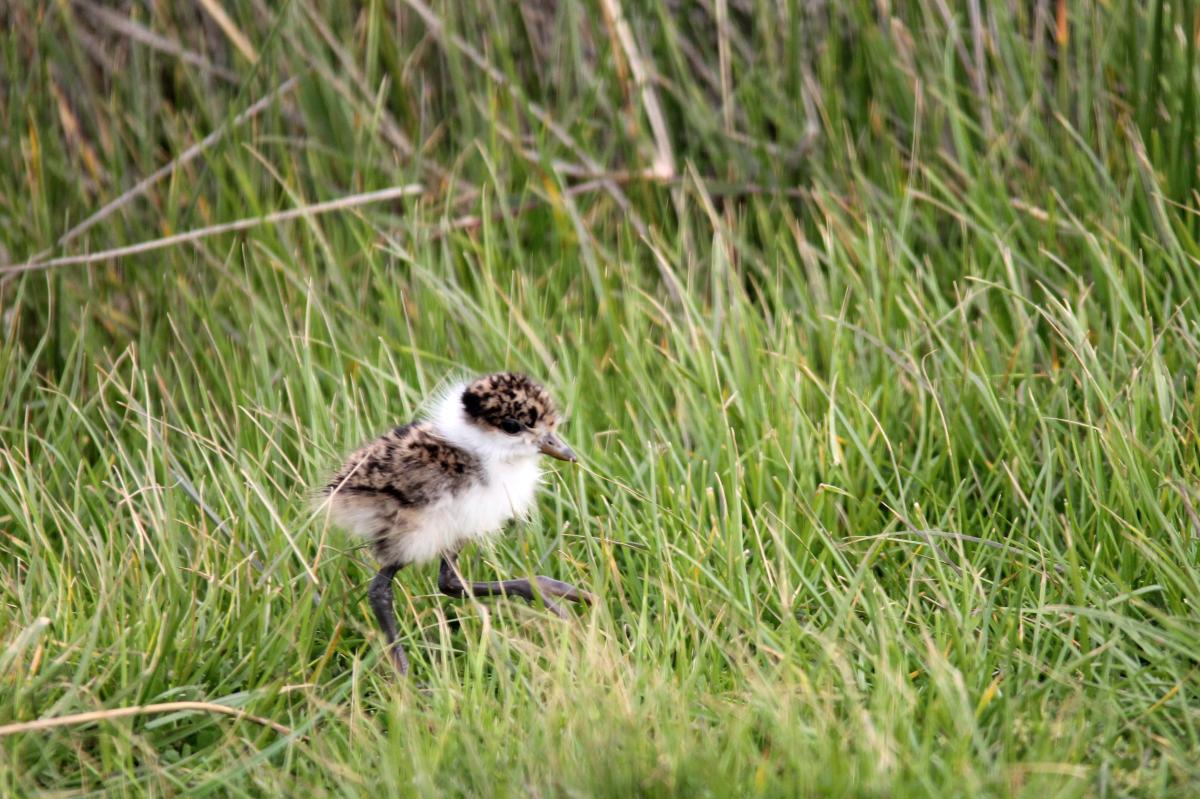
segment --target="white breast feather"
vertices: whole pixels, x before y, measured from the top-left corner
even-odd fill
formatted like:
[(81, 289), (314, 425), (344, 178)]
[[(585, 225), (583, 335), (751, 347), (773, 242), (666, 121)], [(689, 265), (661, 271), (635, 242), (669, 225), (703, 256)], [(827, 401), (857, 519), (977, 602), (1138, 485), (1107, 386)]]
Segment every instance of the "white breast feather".
[(469, 541), (497, 534), (510, 519), (529, 516), (541, 474), (536, 460), (528, 459), (524, 463), (492, 464), (485, 466), (486, 481), (473, 484), (465, 490), (443, 498), (422, 511), (414, 529), (397, 541), (397, 549), (403, 553), (405, 561), (417, 563), (431, 560), (446, 552), (453, 552)]

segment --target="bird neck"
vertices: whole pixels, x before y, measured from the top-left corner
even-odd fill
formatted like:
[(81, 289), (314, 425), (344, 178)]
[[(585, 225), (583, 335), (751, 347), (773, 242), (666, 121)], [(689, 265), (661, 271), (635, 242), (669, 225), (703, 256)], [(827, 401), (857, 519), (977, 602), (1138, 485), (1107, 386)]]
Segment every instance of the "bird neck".
[(529, 455), (513, 447), (508, 441), (497, 435), (483, 430), (467, 418), (461, 399), (465, 384), (455, 384), (443, 393), (431, 409), (429, 420), (438, 436), (480, 459), (486, 467), (493, 464), (499, 466), (530, 459)]

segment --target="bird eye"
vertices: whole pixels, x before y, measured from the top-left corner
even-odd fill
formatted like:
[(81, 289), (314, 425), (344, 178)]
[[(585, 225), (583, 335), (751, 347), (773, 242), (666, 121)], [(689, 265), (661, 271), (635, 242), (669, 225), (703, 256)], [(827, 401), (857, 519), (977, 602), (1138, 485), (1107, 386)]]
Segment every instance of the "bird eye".
[(509, 418), (502, 421), (500, 425), (501, 429), (507, 434), (514, 435), (520, 432), (524, 426), (515, 419)]

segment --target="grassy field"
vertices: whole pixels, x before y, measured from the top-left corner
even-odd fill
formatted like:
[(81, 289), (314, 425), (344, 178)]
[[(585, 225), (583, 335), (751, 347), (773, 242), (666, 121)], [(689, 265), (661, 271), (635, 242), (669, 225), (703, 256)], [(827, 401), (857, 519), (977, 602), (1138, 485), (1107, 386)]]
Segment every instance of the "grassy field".
[[(743, 0), (474, 3), (200, 0), (193, 3), (14, 0), (0, 14), (0, 418), (0, 796), (168, 796), (1183, 796), (1200, 794), (1200, 307), (1195, 2), (843, 2)], [(583, 463), (553, 466), (535, 519), (461, 561), (472, 578), (549, 573), (603, 597), (565, 622), (519, 602), (459, 602), (439, 596), (432, 567), (401, 572), (396, 603), (414, 672), (407, 682), (390, 673), (364, 593), (375, 567), (368, 551), (314, 514), (307, 499), (349, 448), (420, 411), (422, 399), (450, 376), (506, 368), (544, 378), (571, 413), (565, 432)]]

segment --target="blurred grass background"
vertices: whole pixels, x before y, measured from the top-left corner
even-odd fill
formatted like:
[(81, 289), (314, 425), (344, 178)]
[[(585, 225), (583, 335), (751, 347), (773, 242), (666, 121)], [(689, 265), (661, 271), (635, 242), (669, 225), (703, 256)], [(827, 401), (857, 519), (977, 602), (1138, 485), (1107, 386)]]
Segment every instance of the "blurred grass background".
[[(503, 3), (15, 0), (0, 5), (0, 648), (0, 793), (5, 795), (982, 796), (1184, 796), (1200, 793), (1200, 452), (1196, 47), (1200, 9), (1194, 2), (679, 0)], [(473, 577), (547, 572), (604, 596), (567, 625), (521, 603), (460, 603), (437, 596), (433, 569), (403, 571), (397, 601), (414, 678), (392, 679), (365, 601), (370, 554), (312, 514), (304, 499), (352, 445), (411, 416), (448, 373), (519, 368), (546, 380), (571, 412), (567, 433), (585, 463), (552, 471), (537, 519), (462, 562)], [(290, 210), (292, 218), (220, 233), (205, 228)], [(118, 709), (181, 701), (197, 706), (116, 716)], [(34, 722), (93, 712), (49, 730)], [(417, 184), (383, 202), (362, 195)]]

